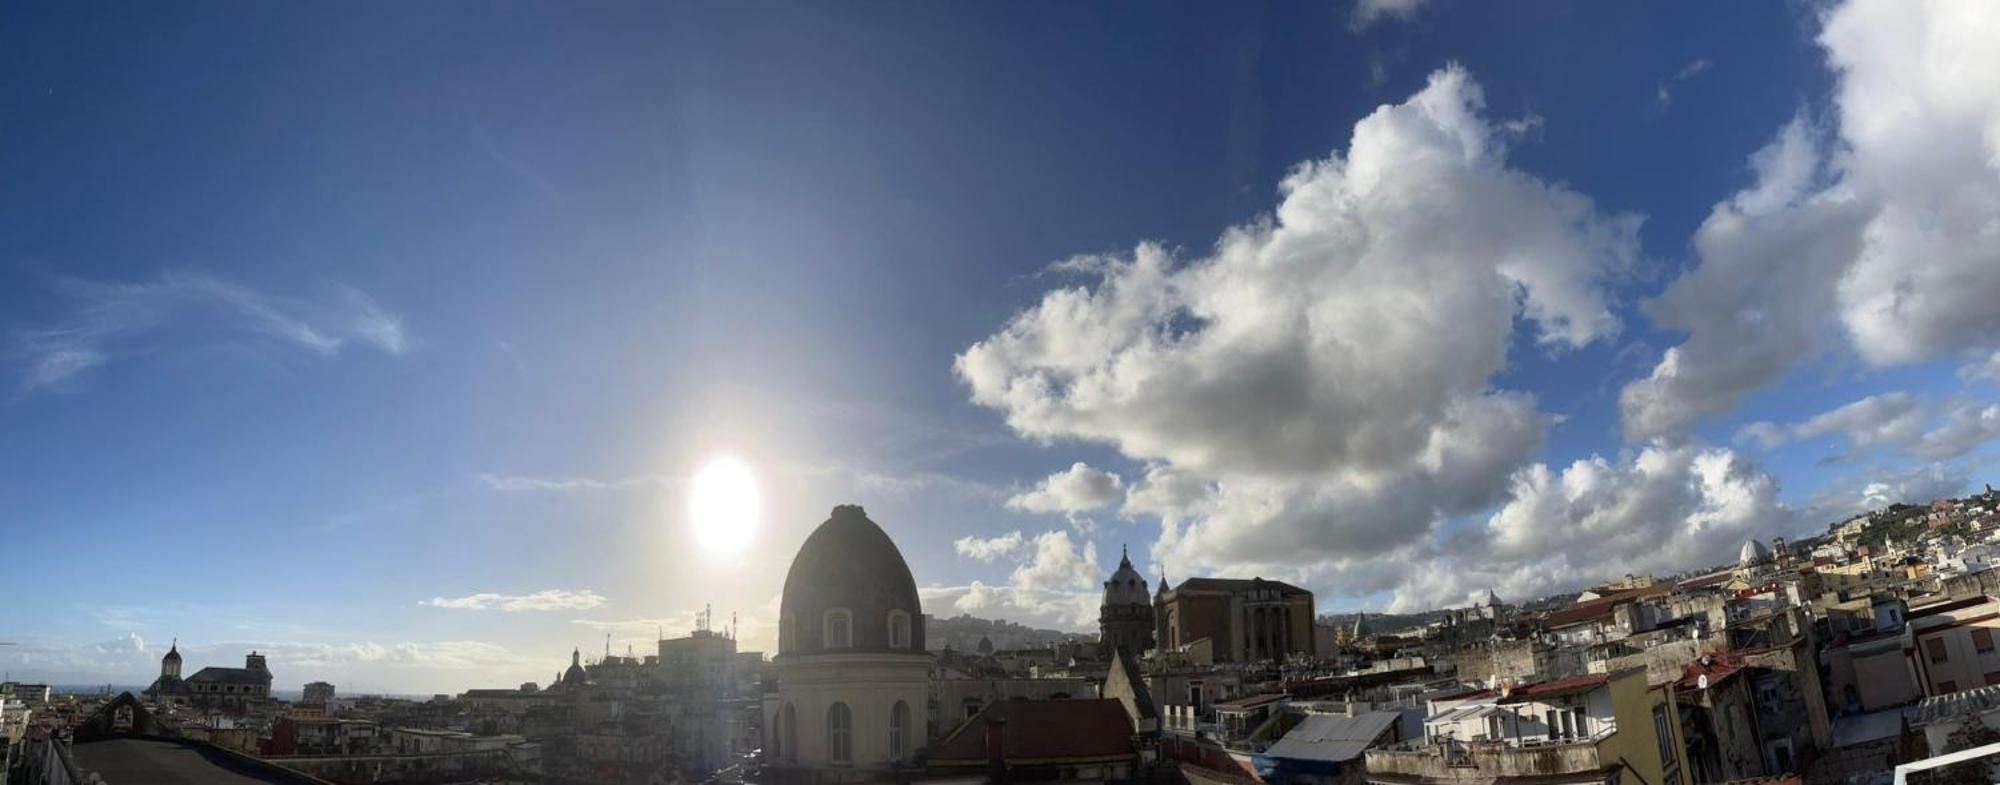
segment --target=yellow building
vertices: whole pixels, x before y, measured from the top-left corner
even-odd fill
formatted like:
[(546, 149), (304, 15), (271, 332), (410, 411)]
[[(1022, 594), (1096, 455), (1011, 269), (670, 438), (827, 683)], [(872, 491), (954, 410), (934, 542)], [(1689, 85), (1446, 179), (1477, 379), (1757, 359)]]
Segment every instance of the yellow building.
[(1690, 780), (1672, 683), (1648, 687), (1643, 667), (1611, 673), (1586, 675), (1432, 700), (1423, 740), (1365, 752), (1366, 781), (1383, 785), (1458, 785), (1470, 783), (1642, 783), (1682, 785)]

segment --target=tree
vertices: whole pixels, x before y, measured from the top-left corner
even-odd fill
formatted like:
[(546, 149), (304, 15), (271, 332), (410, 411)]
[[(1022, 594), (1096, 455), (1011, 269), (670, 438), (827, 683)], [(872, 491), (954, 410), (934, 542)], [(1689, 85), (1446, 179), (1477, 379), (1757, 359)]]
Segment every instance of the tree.
[[(1946, 738), (1945, 749), (1947, 753), (1960, 751), (2000, 742), (2000, 732), (1989, 728), (1978, 713), (1974, 713)], [(1985, 759), (1977, 759), (1946, 767), (1938, 771), (1933, 780), (1940, 785), (1983, 785), (1995, 781), (1991, 776), (1992, 761)]]

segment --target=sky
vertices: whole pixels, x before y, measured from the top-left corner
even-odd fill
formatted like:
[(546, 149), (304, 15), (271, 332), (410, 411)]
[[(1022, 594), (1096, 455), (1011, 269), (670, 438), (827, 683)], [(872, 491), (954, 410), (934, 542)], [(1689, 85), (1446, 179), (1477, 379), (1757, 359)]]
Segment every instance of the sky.
[[(24, 2), (0, 20), (0, 531), (6, 543), (0, 665), (12, 679), (145, 684), (174, 641), (195, 668), (266, 650), (281, 689), (324, 678), (347, 692), (431, 693), (548, 680), (577, 648), (595, 656), (687, 633), (706, 607), (751, 650), (772, 646), (784, 573), (799, 544), (835, 504), (861, 503), (902, 548), (930, 611), (1086, 631), (1122, 550), (1146, 576), (1274, 577), (1312, 589), (1322, 612), (1448, 608), (1490, 588), (1509, 601), (1729, 561), (1746, 538), (1801, 537), (1867, 508), (1976, 490), (1992, 477), (2000, 412), (2000, 56), (2000, 7), (1981, 2), (1573, 3), (1324, 0), (1262, 3), (189, 3), (118, 10)], [(694, 475), (721, 460), (748, 470), (758, 514), (719, 538), (689, 511)]]

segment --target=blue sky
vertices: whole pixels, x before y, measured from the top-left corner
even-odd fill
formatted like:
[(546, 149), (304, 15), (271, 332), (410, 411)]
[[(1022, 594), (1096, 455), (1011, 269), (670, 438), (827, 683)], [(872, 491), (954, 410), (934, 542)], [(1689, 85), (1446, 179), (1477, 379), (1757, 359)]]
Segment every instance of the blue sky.
[[(1990, 229), (2000, 191), (1991, 63), (1950, 44), (1994, 29), (1989, 7), (1945, 3), (1898, 15), (1878, 4), (1312, 3), (1147, 6), (1066, 4), (201, 4), (100, 13), (53, 3), (16, 7), (0, 32), (0, 523), (10, 544), (0, 666), (29, 679), (143, 681), (176, 635), (199, 666), (270, 648), (281, 684), (324, 677), (358, 689), (428, 691), (546, 679), (568, 654), (685, 631), (704, 602), (738, 615), (746, 645), (768, 645), (782, 574), (797, 544), (835, 503), (862, 502), (904, 548), (931, 610), (1083, 629), (1122, 544), (1149, 574), (1265, 574), (1308, 585), (1324, 610), (1438, 607), (1491, 586), (1510, 598), (1724, 559), (1746, 537), (1804, 533), (1873, 503), (1963, 491), (1988, 478), (2000, 365), (2000, 243)], [(685, 520), (687, 477), (719, 455), (743, 460), (761, 485), (765, 516), (745, 553), (703, 552)]]

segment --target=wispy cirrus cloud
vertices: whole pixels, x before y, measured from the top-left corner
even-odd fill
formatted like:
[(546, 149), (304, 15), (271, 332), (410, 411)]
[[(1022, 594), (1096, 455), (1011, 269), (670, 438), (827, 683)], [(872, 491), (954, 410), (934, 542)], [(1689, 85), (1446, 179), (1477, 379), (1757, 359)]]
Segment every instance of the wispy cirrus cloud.
[(484, 592), (454, 598), (438, 597), (420, 601), (419, 605), (443, 609), (480, 611), (496, 609), (509, 613), (566, 610), (584, 610), (596, 608), (605, 604), (606, 598), (591, 590), (546, 589), (528, 594), (511, 594)]
[(580, 476), (558, 477), (541, 477), (484, 473), (476, 476), (480, 483), (495, 491), (512, 492), (579, 492), (621, 490), (669, 483), (670, 479), (662, 477), (633, 477), (605, 479)]
[(1656, 89), (1656, 97), (1659, 105), (1663, 110), (1671, 104), (1673, 93), (1680, 85), (1708, 71), (1711, 67), (1711, 62), (1703, 57), (1690, 62), (1669, 78), (1659, 83)]
[(64, 277), (52, 279), (51, 289), (73, 306), (65, 316), (47, 324), (15, 331), (12, 354), (19, 366), (17, 390), (24, 395), (61, 388), (88, 370), (106, 365), (115, 358), (148, 354), (157, 350), (156, 336), (176, 330), (215, 340), (217, 336), (245, 336), (323, 356), (336, 355), (354, 341), (391, 355), (404, 354), (411, 346), (402, 318), (383, 309), (365, 291), (337, 285), (332, 296), (318, 299), (279, 296), (201, 272), (169, 271), (152, 280), (111, 283)]

